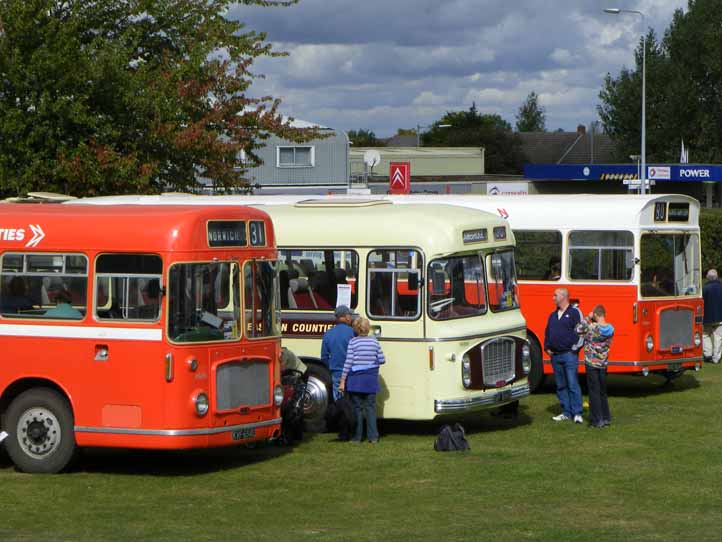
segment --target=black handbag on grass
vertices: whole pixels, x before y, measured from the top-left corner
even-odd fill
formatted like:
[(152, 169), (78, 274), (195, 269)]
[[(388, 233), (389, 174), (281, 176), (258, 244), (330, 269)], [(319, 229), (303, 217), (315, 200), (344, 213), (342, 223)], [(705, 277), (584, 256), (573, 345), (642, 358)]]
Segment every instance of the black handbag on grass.
[(434, 449), (437, 451), (462, 451), (469, 450), (470, 446), (465, 436), (465, 432), (463, 428), (459, 423), (455, 423), (453, 427), (449, 425), (444, 425), (441, 429), (439, 434), (434, 444)]

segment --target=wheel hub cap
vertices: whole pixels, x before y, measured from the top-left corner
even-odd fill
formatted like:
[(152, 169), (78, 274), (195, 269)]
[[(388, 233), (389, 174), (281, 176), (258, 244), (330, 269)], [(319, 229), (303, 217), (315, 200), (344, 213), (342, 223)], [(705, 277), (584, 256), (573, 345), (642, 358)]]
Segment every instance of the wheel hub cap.
[(25, 453), (35, 458), (41, 458), (53, 452), (59, 446), (61, 439), (61, 429), (57, 417), (50, 411), (44, 408), (33, 408), (26, 411), (20, 416), (17, 426), (17, 435), (18, 441)]

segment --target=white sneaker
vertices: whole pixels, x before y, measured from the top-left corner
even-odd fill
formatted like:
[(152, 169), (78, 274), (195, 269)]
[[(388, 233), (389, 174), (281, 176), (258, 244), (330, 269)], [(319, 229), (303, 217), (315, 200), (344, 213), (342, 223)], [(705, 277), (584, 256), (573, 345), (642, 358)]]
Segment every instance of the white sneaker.
[(582, 415), (575, 415), (573, 419), (574, 423), (582, 424), (583, 423), (583, 419)]
[(570, 419), (570, 418), (563, 413), (552, 417), (552, 420), (556, 422), (566, 421)]

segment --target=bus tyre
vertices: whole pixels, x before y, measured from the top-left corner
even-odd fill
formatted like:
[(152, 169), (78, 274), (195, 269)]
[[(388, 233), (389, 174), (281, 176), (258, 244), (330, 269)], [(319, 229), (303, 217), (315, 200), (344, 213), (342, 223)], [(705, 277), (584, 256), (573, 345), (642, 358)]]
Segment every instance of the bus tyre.
[(326, 417), (328, 406), (332, 399), (331, 377), (329, 372), (325, 367), (313, 364), (309, 364), (307, 368), (303, 407), (304, 415), (304, 432), (321, 433), (326, 431)]
[(535, 339), (529, 340), (530, 346), (531, 365), (528, 377), (530, 392), (534, 392), (542, 386), (544, 382), (543, 360), (542, 355), (541, 348)]
[(24, 392), (14, 399), (6, 412), (4, 426), (9, 435), (4, 442), (9, 456), (19, 470), (30, 473), (58, 473), (68, 466), (76, 450), (73, 416), (68, 402), (57, 392), (48, 388), (34, 388)]

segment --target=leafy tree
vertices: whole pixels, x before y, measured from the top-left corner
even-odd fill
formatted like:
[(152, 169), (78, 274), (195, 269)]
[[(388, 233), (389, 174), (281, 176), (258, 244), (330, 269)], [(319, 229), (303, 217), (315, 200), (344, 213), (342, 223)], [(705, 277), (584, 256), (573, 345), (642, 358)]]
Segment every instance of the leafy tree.
[(363, 147), (376, 147), (385, 145), (384, 141), (378, 139), (373, 131), (364, 129), (357, 130), (350, 130), (348, 133), (348, 137), (354, 146)]
[[(427, 132), (422, 135), (424, 146), (461, 146), (484, 147), (486, 170), (490, 173), (497, 173), (518, 174), (522, 172), (523, 166), (523, 156), (520, 137), (513, 132), (510, 124), (497, 114), (480, 114), (473, 103), (468, 111), (448, 112)], [(439, 125), (450, 125), (444, 129)]]
[[(292, 130), (277, 113), (279, 101), (269, 97), (251, 99), (245, 94), (256, 75), (249, 70), (256, 58), (280, 56), (265, 40), (265, 34), (244, 30), (244, 24), (224, 18), (231, 0), (93, 0), (5, 0), (0, 3), (0, 193), (15, 195), (38, 189), (82, 195), (192, 189), (198, 176), (210, 178), (221, 188), (244, 186), (243, 169), (260, 163), (256, 151), (272, 133), (294, 140), (315, 136), (315, 132)], [(288, 5), (298, 0), (276, 3), (263, 0), (242, 0), (242, 4)], [(245, 151), (245, 162), (240, 161), (241, 151)]]
[[(722, 3), (718, 0), (689, 0), (687, 11), (677, 10), (660, 43), (651, 29), (646, 36), (646, 147), (648, 161), (679, 161), (680, 138), (684, 140), (694, 162), (719, 162), (722, 158), (722, 44)], [(606, 132), (615, 140), (620, 158), (639, 153), (641, 130), (641, 95), (642, 39), (637, 49), (634, 70), (624, 68), (617, 77), (606, 76), (600, 95), (601, 103), (598, 110)]]
[(539, 105), (539, 97), (533, 90), (527, 97), (525, 101), (520, 107), (516, 116), (516, 128), (518, 132), (546, 132), (545, 121), (546, 117), (545, 112), (545, 108)]

